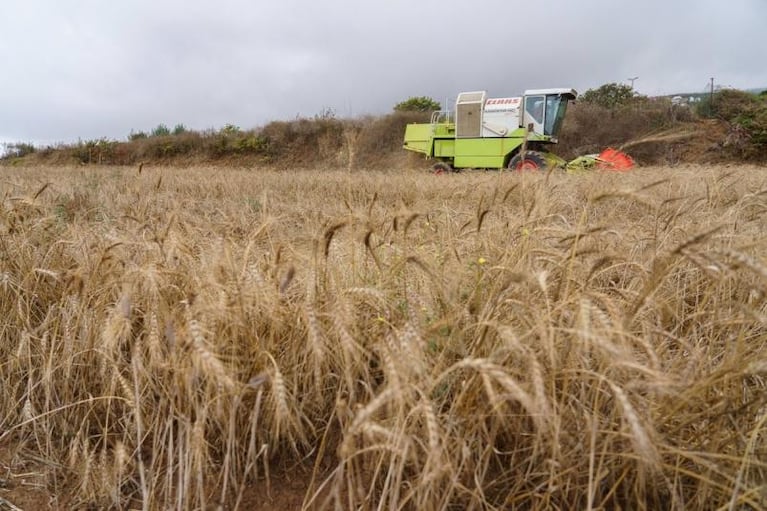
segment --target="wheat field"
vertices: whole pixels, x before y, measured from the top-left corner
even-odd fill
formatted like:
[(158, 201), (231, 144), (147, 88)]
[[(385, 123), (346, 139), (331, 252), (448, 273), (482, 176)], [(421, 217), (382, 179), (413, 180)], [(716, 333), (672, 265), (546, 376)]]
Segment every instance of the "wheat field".
[(56, 509), (411, 509), (415, 510), (574, 509), (766, 509), (767, 500), (767, 173), (763, 167), (642, 168), (630, 174), (538, 175), (480, 172), (435, 177), (422, 172), (277, 171), (213, 167), (177, 168), (143, 167), (2, 168), (0, 177), (0, 503)]

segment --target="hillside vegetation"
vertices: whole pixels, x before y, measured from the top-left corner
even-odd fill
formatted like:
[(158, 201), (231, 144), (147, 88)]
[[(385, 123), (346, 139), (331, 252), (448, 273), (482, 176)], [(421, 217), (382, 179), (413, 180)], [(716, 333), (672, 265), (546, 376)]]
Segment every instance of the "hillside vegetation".
[[(150, 132), (131, 132), (128, 141), (101, 139), (54, 147), (37, 148), (29, 144), (13, 144), (3, 160), (4, 164), (75, 164), (138, 165), (142, 163), (184, 165), (213, 163), (219, 165), (288, 169), (299, 168), (327, 168), (384, 169), (401, 166), (427, 168), (428, 164), (416, 156), (405, 154), (401, 146), (406, 123), (429, 121), (429, 110), (439, 105), (425, 97), (415, 97), (396, 105), (394, 114), (356, 119), (339, 119), (330, 110), (310, 118), (273, 122), (254, 130), (244, 130), (230, 124), (217, 131), (194, 132), (179, 124), (172, 130), (161, 124)], [(697, 106), (673, 105), (668, 98), (651, 99), (636, 95), (626, 86), (609, 84), (583, 94), (582, 99), (569, 109), (558, 145), (552, 149), (567, 160), (589, 153), (598, 153), (608, 147), (624, 148), (640, 163), (645, 165), (737, 161), (767, 162), (767, 96), (759, 96), (740, 91), (724, 90)]]
[[(0, 189), (0, 496), (26, 509), (142, 509), (513, 509), (763, 509), (767, 508), (767, 227), (767, 176), (757, 167), (644, 168), (630, 174), (552, 174), (468, 173), (437, 178), (418, 172), (352, 172), (345, 166), (325, 172), (153, 167), (5, 167)], [(332, 119), (272, 125), (261, 137), (295, 136), (325, 125), (322, 140), (345, 136), (344, 123)], [(355, 143), (364, 146), (364, 128)]]

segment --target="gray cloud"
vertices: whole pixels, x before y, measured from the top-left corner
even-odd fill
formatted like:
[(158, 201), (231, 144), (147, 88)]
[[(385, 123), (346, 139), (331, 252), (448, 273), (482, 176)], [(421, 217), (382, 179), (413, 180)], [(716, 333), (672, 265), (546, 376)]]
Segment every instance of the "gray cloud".
[(487, 89), (492, 96), (518, 94), (526, 88), (565, 86), (582, 90), (636, 75), (638, 91), (649, 95), (702, 90), (712, 75), (720, 84), (743, 87), (767, 86), (767, 53), (762, 27), (767, 18), (767, 3), (761, 0), (666, 2), (652, 0), (641, 2), (540, 0), (536, 2), (489, 0), (462, 2), (395, 0), (367, 5), (361, 2), (288, 0), (269, 3), (227, 0), (215, 3), (190, 0), (111, 2), (98, 1), (12, 0), (0, 17), (0, 140), (67, 141), (100, 137), (123, 138), (132, 130), (148, 130), (160, 123), (206, 129), (233, 123), (248, 128), (299, 115), (310, 116), (330, 107), (342, 116), (388, 112), (397, 101), (416, 94), (451, 99), (461, 90)]

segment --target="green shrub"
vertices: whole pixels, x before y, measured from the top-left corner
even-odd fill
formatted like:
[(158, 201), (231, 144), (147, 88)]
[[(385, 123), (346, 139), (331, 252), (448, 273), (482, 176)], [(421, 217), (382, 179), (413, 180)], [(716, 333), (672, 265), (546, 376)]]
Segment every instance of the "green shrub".
[(604, 84), (596, 89), (589, 89), (578, 97), (578, 101), (593, 104), (605, 108), (612, 109), (633, 104), (637, 102), (646, 99), (646, 97), (636, 94), (630, 85), (614, 83)]
[(697, 106), (697, 113), (703, 117), (710, 118), (715, 118), (727, 121), (732, 121), (740, 115), (756, 107), (760, 103), (756, 96), (748, 92), (732, 89), (724, 89), (714, 94), (713, 97), (709, 96), (705, 97)]
[(224, 135), (220, 134), (216, 134), (211, 137), (209, 142), (207, 146), (208, 151), (212, 157), (217, 158), (225, 156), (229, 151), (229, 143), (228, 138)]
[(175, 136), (171, 135), (160, 137), (154, 137), (148, 141), (143, 150), (144, 154), (152, 158), (165, 159), (193, 154), (196, 150), (202, 146), (201, 137), (198, 133), (192, 132), (187, 132)]
[(704, 117), (725, 121), (728, 125), (727, 139), (723, 141), (722, 145), (726, 152), (737, 158), (752, 160), (767, 160), (767, 103), (763, 100), (767, 95), (756, 95), (748, 92), (732, 89), (727, 89), (717, 92), (711, 97), (706, 98), (698, 105), (698, 114)]
[(269, 140), (263, 136), (250, 133), (241, 137), (236, 140), (234, 146), (239, 153), (264, 153), (268, 152), (269, 146)]
[(441, 110), (441, 106), (440, 103), (432, 98), (425, 96), (420, 96), (416, 97), (411, 97), (401, 102), (394, 106), (394, 111), (399, 112), (431, 112)]
[(20, 142), (18, 143), (11, 143), (5, 145), (6, 149), (5, 155), (3, 157), (4, 159), (21, 158), (25, 156), (33, 154), (37, 152), (37, 148), (33, 144), (29, 143), (24, 143)]
[(151, 134), (153, 137), (157, 137), (166, 136), (170, 135), (171, 133), (169, 129), (166, 125), (161, 123), (153, 130)]
[(77, 144), (71, 148), (71, 156), (80, 163), (85, 164), (115, 164), (114, 158), (115, 150), (118, 143), (104, 138), (84, 141), (80, 140)]
[(750, 108), (738, 115), (733, 121), (733, 126), (731, 138), (737, 138), (739, 143), (737, 145), (742, 157), (749, 159), (767, 160), (767, 103), (756, 107)]
[(753, 143), (761, 147), (767, 146), (767, 105), (764, 105), (748, 113), (743, 114), (736, 119), (736, 122), (749, 131)]
[(231, 124), (226, 124), (222, 129), (221, 127), (220, 133), (224, 135), (236, 135), (241, 133), (242, 132), (241, 128), (235, 125)]

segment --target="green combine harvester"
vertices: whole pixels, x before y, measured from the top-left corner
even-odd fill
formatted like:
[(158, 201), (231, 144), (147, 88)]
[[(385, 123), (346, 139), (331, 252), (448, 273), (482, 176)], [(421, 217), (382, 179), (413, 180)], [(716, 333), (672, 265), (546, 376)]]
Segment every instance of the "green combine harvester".
[(575, 100), (577, 93), (574, 89), (553, 88), (526, 91), (522, 97), (497, 98), (486, 98), (486, 91), (463, 92), (458, 95), (454, 112), (446, 111), (434, 112), (429, 124), (411, 124), (406, 127), (403, 147), (437, 161), (432, 168), (436, 172), (457, 171), (464, 168), (487, 169), (538, 170), (565, 165), (565, 161), (546, 149), (557, 142), (569, 101)]

